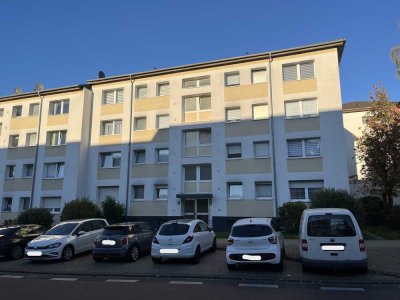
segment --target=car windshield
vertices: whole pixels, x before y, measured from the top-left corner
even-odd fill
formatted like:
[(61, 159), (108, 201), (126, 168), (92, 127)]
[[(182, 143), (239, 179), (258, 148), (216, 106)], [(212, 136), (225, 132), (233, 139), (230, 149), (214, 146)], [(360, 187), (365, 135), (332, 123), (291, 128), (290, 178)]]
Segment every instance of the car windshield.
[(349, 215), (318, 215), (314, 216), (310, 216), (308, 219), (307, 232), (308, 236), (323, 237), (347, 237), (356, 235), (355, 227)]
[(256, 237), (267, 236), (271, 234), (273, 232), (270, 226), (266, 225), (248, 224), (246, 225), (238, 225), (233, 227), (232, 230), (231, 236), (234, 237)]
[(183, 235), (187, 233), (190, 227), (188, 224), (176, 223), (169, 223), (171, 224), (166, 224), (161, 227), (159, 234), (162, 235), (170, 236), (179, 235)]
[(129, 234), (129, 227), (127, 226), (111, 226), (109, 227), (105, 227), (104, 232), (103, 230), (103, 235), (125, 235)]
[(79, 223), (66, 223), (64, 224), (60, 224), (55, 226), (45, 233), (43, 234), (46, 235), (66, 235), (70, 234)]
[(12, 228), (3, 227), (5, 228), (0, 228), (0, 235), (6, 236), (9, 235), (13, 234), (20, 228), (16, 227), (10, 227)]

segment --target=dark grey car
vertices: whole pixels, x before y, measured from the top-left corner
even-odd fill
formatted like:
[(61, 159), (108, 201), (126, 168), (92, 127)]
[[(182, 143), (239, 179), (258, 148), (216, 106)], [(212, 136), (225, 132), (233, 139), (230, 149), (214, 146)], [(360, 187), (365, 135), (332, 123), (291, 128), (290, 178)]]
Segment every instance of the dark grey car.
[(125, 258), (129, 261), (136, 261), (140, 254), (151, 252), (151, 246), (154, 232), (147, 222), (133, 222), (131, 223), (123, 223), (111, 225), (106, 227), (100, 236), (97, 237), (94, 242), (92, 254), (95, 261), (101, 261), (105, 258)]

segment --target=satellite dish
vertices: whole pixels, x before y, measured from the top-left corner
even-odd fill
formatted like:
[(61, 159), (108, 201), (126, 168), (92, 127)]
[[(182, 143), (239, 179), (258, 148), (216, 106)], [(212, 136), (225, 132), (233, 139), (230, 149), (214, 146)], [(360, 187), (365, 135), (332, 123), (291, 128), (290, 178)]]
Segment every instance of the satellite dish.
[(35, 86), (35, 91), (40, 91), (44, 90), (44, 85), (41, 83), (37, 83)]
[(98, 78), (105, 78), (106, 77), (104, 72), (103, 71), (99, 71), (98, 74)]
[(20, 87), (16, 87), (14, 90), (14, 93), (17, 94), (22, 94), (23, 91), (22, 90)]

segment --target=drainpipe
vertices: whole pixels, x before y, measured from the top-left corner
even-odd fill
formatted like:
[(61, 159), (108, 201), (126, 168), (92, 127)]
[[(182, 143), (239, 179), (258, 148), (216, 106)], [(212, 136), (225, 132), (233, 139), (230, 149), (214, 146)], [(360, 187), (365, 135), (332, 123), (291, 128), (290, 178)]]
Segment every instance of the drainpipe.
[(129, 201), (129, 185), (130, 179), (131, 159), (131, 148), (132, 128), (132, 115), (134, 92), (133, 85), (135, 81), (131, 74), (130, 76), (131, 90), (129, 112), (129, 132), (128, 137), (129, 135), (128, 150), (128, 164), (127, 168), (126, 185), (126, 198), (125, 209), (126, 207), (125, 215), (125, 219), (126, 223), (128, 221)]

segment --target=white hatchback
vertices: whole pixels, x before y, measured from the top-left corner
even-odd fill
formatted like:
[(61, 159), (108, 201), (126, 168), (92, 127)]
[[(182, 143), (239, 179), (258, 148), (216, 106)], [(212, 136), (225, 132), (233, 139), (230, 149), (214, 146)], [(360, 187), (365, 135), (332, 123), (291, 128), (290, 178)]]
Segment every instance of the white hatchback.
[(247, 218), (245, 219), (240, 219), (233, 224), (226, 248), (226, 260), (228, 269), (233, 270), (236, 265), (245, 264), (274, 264), (279, 270), (283, 270), (283, 257), (285, 253), (284, 240), (278, 224), (274, 218)]
[(201, 254), (208, 250), (216, 251), (216, 239), (214, 231), (202, 220), (188, 220), (182, 219), (167, 222), (162, 225), (153, 239), (151, 252), (151, 256), (154, 263), (160, 263), (165, 258), (191, 258), (194, 263), (198, 263), (200, 259)]

